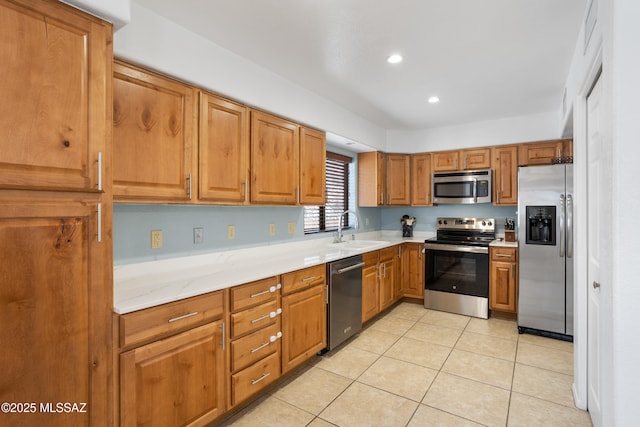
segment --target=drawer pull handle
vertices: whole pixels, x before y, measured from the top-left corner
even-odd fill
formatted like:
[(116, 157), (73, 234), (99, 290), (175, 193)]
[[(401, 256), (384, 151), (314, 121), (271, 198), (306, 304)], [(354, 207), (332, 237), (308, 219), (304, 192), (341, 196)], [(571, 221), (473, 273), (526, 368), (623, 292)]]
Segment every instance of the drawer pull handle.
[(266, 347), (271, 343), (269, 342), (265, 342), (259, 346), (250, 350), (251, 355), (252, 354)]
[(496, 255), (496, 257), (512, 257), (512, 255), (510, 254), (502, 254), (498, 253), (494, 255)]
[(169, 323), (170, 323), (187, 318), (188, 318), (196, 315), (200, 313), (196, 311), (184, 315), (169, 319), (168, 322)]
[(276, 335), (272, 335), (269, 339), (269, 341), (264, 343), (259, 346), (255, 348), (250, 350), (251, 355), (252, 354), (266, 347), (272, 343), (273, 343), (278, 339), (282, 337), (282, 332), (279, 331)]
[(275, 311), (273, 311), (268, 314), (263, 315), (258, 318), (251, 320), (251, 324), (254, 324), (260, 321), (264, 320), (268, 318), (274, 318), (282, 313), (282, 309), (280, 308), (279, 308)]
[(303, 279), (302, 278), (302, 282), (307, 282), (312, 281), (316, 279), (317, 279), (318, 276), (310, 276), (312, 277), (307, 277)]
[(251, 320), (250, 324), (254, 324), (263, 320), (270, 318), (270, 314), (266, 314), (262, 316), (261, 316), (258, 318)]
[(265, 379), (269, 376), (270, 376), (270, 373), (265, 373), (260, 378), (251, 381), (251, 384), (254, 385), (260, 382)]
[(255, 294), (251, 294), (250, 297), (250, 298), (254, 298), (260, 296), (270, 293), (276, 292), (276, 290), (281, 289), (281, 285), (279, 282), (277, 285), (273, 286), (272, 285), (269, 289)]

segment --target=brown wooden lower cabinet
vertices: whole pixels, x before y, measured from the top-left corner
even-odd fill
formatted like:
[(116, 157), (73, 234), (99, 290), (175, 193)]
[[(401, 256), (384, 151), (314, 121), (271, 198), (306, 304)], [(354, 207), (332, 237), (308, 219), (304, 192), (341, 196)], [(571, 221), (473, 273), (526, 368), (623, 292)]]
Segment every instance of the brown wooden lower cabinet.
[(279, 378), (281, 373), (280, 366), (280, 352), (276, 352), (266, 357), (260, 361), (237, 373), (232, 375), (231, 384), (231, 401), (234, 406), (239, 403), (254, 395)]
[(363, 323), (372, 318), (380, 312), (379, 272), (378, 268), (379, 260), (379, 252), (377, 251), (367, 253), (363, 254), (363, 260), (365, 264), (362, 271), (362, 321)]
[(421, 299), (424, 297), (424, 256), (423, 252), (424, 246), (422, 243), (404, 243), (402, 259), (402, 290), (403, 296)]
[(380, 275), (380, 310), (382, 311), (391, 305), (395, 300), (394, 296), (396, 279), (396, 257), (397, 247), (388, 247), (380, 250), (380, 261), (379, 265)]
[(326, 302), (325, 298), (326, 286), (322, 284), (282, 297), (282, 304), (283, 313), (282, 324), (283, 333), (282, 350), (282, 368), (284, 373), (300, 365), (326, 347), (327, 340), (326, 319)]
[(187, 331), (174, 336), (133, 349), (120, 355), (120, 405), (122, 426), (157, 426), (202, 425), (213, 420), (225, 411), (225, 391), (224, 346), (222, 333), (223, 321), (219, 320)]
[(490, 290), (489, 295), (490, 309), (497, 311), (516, 314), (517, 310), (517, 283), (518, 279), (517, 262), (517, 248), (505, 247), (492, 247), (490, 250)]

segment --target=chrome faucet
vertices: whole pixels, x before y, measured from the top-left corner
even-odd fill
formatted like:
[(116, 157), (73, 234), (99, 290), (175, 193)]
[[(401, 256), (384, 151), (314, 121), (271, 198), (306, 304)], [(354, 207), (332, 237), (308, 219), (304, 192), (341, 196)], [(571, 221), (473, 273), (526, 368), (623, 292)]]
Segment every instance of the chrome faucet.
[(355, 219), (354, 228), (358, 230), (358, 217), (356, 212), (351, 210), (347, 210), (340, 214), (339, 219), (339, 224), (338, 228), (337, 233), (334, 239), (334, 243), (339, 243), (343, 241), (342, 239), (343, 235), (343, 219), (346, 214), (351, 213), (353, 214)]

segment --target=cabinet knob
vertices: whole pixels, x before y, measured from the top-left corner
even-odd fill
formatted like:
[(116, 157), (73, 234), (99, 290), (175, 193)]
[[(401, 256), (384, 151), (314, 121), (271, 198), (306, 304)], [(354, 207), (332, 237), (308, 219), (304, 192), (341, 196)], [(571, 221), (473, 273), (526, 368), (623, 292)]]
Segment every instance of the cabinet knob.
[(593, 281), (592, 285), (594, 289), (596, 289), (600, 288), (600, 283), (596, 281)]

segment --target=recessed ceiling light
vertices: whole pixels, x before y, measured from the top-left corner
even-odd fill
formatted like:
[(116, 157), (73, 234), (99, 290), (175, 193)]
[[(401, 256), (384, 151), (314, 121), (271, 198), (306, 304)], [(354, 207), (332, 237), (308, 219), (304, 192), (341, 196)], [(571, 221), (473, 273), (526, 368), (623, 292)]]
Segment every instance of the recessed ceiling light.
[(429, 103), (434, 104), (439, 102), (440, 101), (439, 97), (435, 96), (431, 96), (428, 100)]
[(397, 54), (393, 54), (387, 58), (387, 62), (393, 64), (399, 63), (402, 62), (403, 59), (401, 55)]

